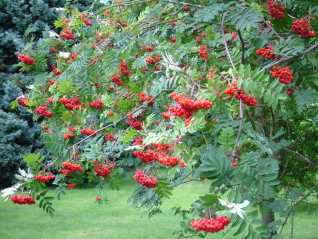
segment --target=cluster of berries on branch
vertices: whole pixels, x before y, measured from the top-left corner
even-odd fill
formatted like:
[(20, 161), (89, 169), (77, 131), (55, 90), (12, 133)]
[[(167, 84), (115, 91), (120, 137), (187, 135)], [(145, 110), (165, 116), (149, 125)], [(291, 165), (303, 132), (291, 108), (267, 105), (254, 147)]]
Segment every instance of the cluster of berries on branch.
[(75, 172), (81, 172), (79, 173), (83, 172), (83, 167), (79, 164), (73, 163), (68, 161), (64, 161), (66, 162), (63, 162), (62, 167), (60, 170), (60, 174), (61, 173), (65, 176), (69, 176), (71, 174)]
[(141, 170), (137, 169), (133, 177), (136, 182), (143, 186), (147, 188), (155, 188), (157, 186), (158, 182), (157, 178), (154, 177), (146, 174)]
[(33, 195), (14, 194), (16, 195), (12, 195), (10, 198), (13, 203), (23, 205), (28, 205), (35, 204), (35, 201), (33, 197), (31, 196)]
[(96, 135), (97, 133), (97, 131), (93, 129), (89, 128), (85, 128), (80, 130), (81, 135), (88, 136)]
[(66, 28), (64, 29), (60, 32), (60, 37), (64, 40), (74, 40), (75, 38), (74, 34), (71, 29)]
[(64, 97), (59, 99), (59, 103), (63, 104), (66, 109), (70, 111), (76, 110), (80, 110), (83, 104), (81, 102), (79, 97), (74, 97), (68, 98)]
[(46, 174), (43, 174), (41, 173), (35, 176), (34, 177), (35, 180), (39, 182), (44, 183), (44, 184), (49, 182), (55, 179), (55, 175), (50, 172)]
[(50, 111), (47, 105), (42, 105), (38, 106), (35, 110), (35, 113), (40, 116), (48, 118), (51, 118), (53, 116), (53, 112)]
[(208, 47), (205, 45), (201, 45), (199, 48), (199, 57), (205, 61), (208, 61), (209, 56), (208, 51)]
[(263, 48), (259, 48), (261, 49), (256, 50), (256, 54), (263, 57), (264, 58), (269, 60), (273, 60), (277, 57), (276, 56), (273, 51), (273, 47), (270, 45), (267, 46)]
[(94, 166), (94, 170), (97, 176), (104, 177), (105, 177), (110, 174), (114, 167), (115, 167), (115, 163), (112, 162), (107, 164), (100, 162), (96, 160), (93, 162)]
[(76, 128), (72, 127), (69, 127), (68, 130), (68, 132), (63, 135), (64, 140), (68, 140), (74, 138), (75, 136)]
[(257, 104), (257, 99), (251, 96), (246, 94), (243, 89), (239, 89), (237, 85), (237, 82), (234, 82), (229, 84), (228, 85), (225, 91), (224, 90), (224, 94), (229, 95), (231, 99), (233, 95), (237, 100), (242, 100), (243, 103), (249, 106), (256, 106)]
[(275, 66), (270, 72), (272, 77), (274, 78), (278, 78), (281, 83), (284, 84), (290, 84), (293, 80), (293, 72), (287, 66), (285, 67)]
[(91, 108), (95, 108), (95, 109), (99, 110), (103, 109), (104, 105), (104, 104), (101, 100), (97, 99), (98, 100), (95, 100), (89, 103), (89, 105)]
[(195, 220), (194, 219), (191, 223), (191, 227), (195, 230), (197, 231), (201, 231), (209, 233), (215, 233), (224, 230), (224, 229), (230, 222), (230, 218), (229, 218), (225, 216), (217, 216), (213, 218), (202, 218)]
[(24, 54), (17, 53), (17, 57), (19, 61), (25, 63), (23, 64), (31, 65), (35, 64), (35, 61), (31, 56)]
[(285, 17), (285, 6), (279, 3), (275, 0), (268, 0), (267, 3), (268, 11), (272, 18), (279, 20)]
[(21, 97), (20, 95), (17, 99), (17, 102), (20, 106), (27, 107), (29, 106), (29, 102), (28, 98), (23, 95)]
[(171, 97), (177, 104), (168, 107), (168, 112), (166, 112), (162, 113), (162, 115), (166, 120), (170, 119), (170, 116), (173, 115), (180, 118), (184, 118), (186, 123), (186, 125), (188, 125), (194, 113), (195, 113), (200, 110), (207, 110), (211, 108), (213, 103), (209, 100), (194, 100), (189, 97), (184, 96), (176, 94), (175, 92), (171, 94)]
[(299, 35), (303, 38), (310, 38), (315, 36), (316, 35), (315, 31), (312, 30), (308, 20), (304, 18), (300, 19), (298, 19), (293, 21), (291, 29), (292, 29), (292, 31)]

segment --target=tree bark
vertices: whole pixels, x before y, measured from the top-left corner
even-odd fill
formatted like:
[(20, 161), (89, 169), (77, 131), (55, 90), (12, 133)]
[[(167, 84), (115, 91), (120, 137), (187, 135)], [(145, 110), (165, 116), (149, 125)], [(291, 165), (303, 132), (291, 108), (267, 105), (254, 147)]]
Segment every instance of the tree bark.
[(262, 218), (262, 220), (265, 226), (269, 229), (270, 233), (268, 239), (272, 239), (275, 234), (276, 234), (271, 224), (275, 221), (275, 215), (272, 209), (268, 208), (264, 202), (260, 207)]

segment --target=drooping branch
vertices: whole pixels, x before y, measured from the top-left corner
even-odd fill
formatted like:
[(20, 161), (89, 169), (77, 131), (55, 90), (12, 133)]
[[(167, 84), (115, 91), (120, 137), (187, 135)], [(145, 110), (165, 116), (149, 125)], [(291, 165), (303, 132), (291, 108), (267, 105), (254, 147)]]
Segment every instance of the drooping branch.
[(305, 55), (318, 48), (318, 43), (317, 43), (313, 45), (302, 52), (293, 56), (282, 58), (279, 60), (271, 63), (263, 67), (261, 70), (262, 71), (269, 69), (279, 64), (292, 60), (296, 58), (301, 57)]

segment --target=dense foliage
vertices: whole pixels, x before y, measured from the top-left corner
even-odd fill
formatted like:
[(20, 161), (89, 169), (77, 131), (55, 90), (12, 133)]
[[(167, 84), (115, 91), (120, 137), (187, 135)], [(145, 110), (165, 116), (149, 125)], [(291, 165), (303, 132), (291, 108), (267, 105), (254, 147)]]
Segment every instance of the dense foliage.
[[(2, 72), (0, 76), (0, 121), (1, 119), (0, 134), (1, 138), (0, 145), (0, 183), (0, 187), (8, 186), (13, 182), (14, 174), (20, 166), (22, 166), (21, 156), (26, 153), (31, 152), (41, 147), (40, 140), (40, 128), (32, 123), (32, 115), (20, 107), (12, 109), (10, 103), (23, 94), (26, 90), (26, 86), (32, 82), (32, 77), (18, 73), (16, 53), (24, 48), (27, 41), (38, 39), (45, 32), (52, 28), (54, 20), (58, 17), (58, 12), (55, 8), (63, 7), (66, 2), (62, 0), (17, 0), (13, 1), (7, 0), (2, 0), (0, 3), (0, 71)], [(68, 5), (83, 8), (88, 5), (90, 1), (75, 1), (68, 3)]]
[(41, 176), (41, 180), (28, 180), (17, 190), (31, 190), (31, 194), (40, 202), (39, 206), (52, 213), (53, 209), (50, 197), (45, 196), (44, 182), (51, 171), (56, 173), (54, 182), (58, 187), (59, 197), (66, 187), (74, 189), (77, 181), (87, 178), (101, 189), (106, 185), (116, 186), (123, 172), (134, 161), (138, 167), (133, 177), (139, 185), (131, 199), (136, 206), (147, 208), (150, 216), (159, 213), (162, 201), (170, 196), (174, 187), (193, 180), (208, 180), (212, 183), (208, 193), (197, 199), (189, 209), (175, 208), (175, 213), (182, 217), (181, 228), (178, 232), (179, 236), (199, 235), (203, 237), (208, 233), (223, 231), (244, 238), (279, 238), (279, 234), (296, 206), (310, 195), (317, 192), (317, 137), (318, 133), (317, 70), (317, 56), (318, 4), (313, 1), (288, 0), (284, 1), (210, 1), (206, 0), (181, 3), (174, 1), (136, 1), (105, 1), (105, 7), (83, 12), (72, 10), (66, 12), (55, 24), (59, 32), (39, 42), (36, 48), (27, 48), (19, 57), (23, 71), (33, 71), (36, 79), (27, 98), (18, 98), (17, 103), (33, 111), (35, 118), (43, 118), (43, 135), (48, 150), (52, 153), (54, 162), (49, 165), (42, 164), (40, 155), (29, 155), (26, 160), (34, 175)]

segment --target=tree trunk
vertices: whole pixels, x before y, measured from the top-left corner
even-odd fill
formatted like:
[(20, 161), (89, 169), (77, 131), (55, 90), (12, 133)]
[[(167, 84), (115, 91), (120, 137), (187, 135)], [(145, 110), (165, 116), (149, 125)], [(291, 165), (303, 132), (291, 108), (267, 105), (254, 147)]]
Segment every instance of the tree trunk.
[(274, 230), (272, 223), (275, 221), (275, 216), (273, 210), (267, 207), (267, 206), (264, 202), (260, 207), (261, 212), (262, 216), (262, 220), (264, 224), (269, 229), (270, 233), (268, 239), (272, 239), (273, 237), (276, 233)]

